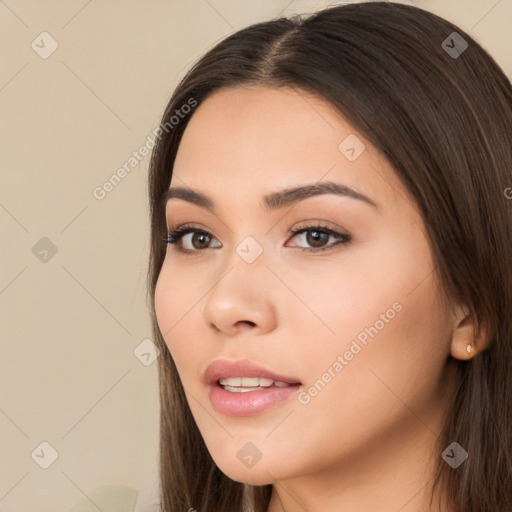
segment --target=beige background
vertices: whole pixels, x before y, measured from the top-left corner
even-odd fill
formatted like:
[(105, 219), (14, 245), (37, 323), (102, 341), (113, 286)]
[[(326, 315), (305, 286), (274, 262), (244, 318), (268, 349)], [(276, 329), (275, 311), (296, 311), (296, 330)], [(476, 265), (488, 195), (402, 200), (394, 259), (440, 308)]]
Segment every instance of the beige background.
[[(174, 87), (193, 61), (222, 37), (246, 25), (282, 14), (305, 12), (339, 2), (287, 0), (244, 1), (234, 0), (44, 1), (0, 0), (0, 33), (2, 56), (0, 71), (1, 168), (0, 187), (1, 264), (0, 269), (0, 512), (61, 512), (100, 485), (115, 484), (146, 490), (157, 475), (158, 427), (157, 363), (146, 366), (133, 352), (150, 335), (145, 283), (149, 235), (146, 178), (149, 157), (145, 157), (121, 182), (100, 201), (92, 193), (132, 156), (156, 126)], [(512, 77), (511, 34), (512, 0), (453, 1), (449, 0), (404, 0), (446, 17), (474, 35)], [(31, 48), (32, 41), (47, 52), (51, 41), (38, 36), (45, 30), (58, 42), (58, 48), (45, 60)], [(46, 441), (59, 453), (54, 463), (45, 470), (36, 463), (51, 455), (41, 442)], [(58, 251), (45, 253), (45, 236)]]

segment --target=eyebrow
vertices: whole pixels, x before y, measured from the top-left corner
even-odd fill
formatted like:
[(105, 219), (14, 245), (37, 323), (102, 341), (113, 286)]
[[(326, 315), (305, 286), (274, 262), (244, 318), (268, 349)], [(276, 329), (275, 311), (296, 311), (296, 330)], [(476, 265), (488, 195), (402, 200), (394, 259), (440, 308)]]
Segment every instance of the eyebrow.
[[(276, 210), (291, 205), (308, 198), (324, 194), (335, 194), (359, 200), (368, 204), (378, 209), (378, 205), (371, 199), (365, 195), (352, 189), (347, 186), (333, 182), (320, 182), (318, 183), (305, 185), (271, 193), (265, 196), (260, 204), (266, 211)], [(190, 188), (178, 187), (170, 187), (164, 197), (165, 203), (173, 199), (180, 199), (196, 205), (214, 213), (214, 202), (204, 194)]]

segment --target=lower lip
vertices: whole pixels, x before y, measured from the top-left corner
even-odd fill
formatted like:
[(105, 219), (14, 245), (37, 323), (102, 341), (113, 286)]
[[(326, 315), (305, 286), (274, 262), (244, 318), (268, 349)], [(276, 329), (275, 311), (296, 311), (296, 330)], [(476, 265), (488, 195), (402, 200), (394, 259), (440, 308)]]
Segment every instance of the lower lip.
[(280, 388), (273, 386), (263, 390), (243, 392), (232, 392), (224, 390), (220, 384), (217, 383), (209, 386), (210, 390), (209, 397), (214, 409), (218, 412), (227, 416), (231, 416), (235, 417), (256, 415), (295, 395), (301, 387), (300, 383), (286, 387)]

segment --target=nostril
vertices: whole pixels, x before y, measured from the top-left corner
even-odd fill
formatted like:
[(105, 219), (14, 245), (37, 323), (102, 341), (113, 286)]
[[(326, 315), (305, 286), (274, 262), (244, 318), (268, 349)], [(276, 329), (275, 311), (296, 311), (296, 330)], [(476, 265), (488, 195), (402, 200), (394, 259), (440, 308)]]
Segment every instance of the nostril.
[(241, 323), (245, 324), (249, 324), (252, 328), (253, 327), (257, 325), (253, 322), (251, 321), (240, 321), (238, 322), (237, 323), (237, 324)]
[(220, 332), (220, 329), (212, 322), (210, 322), (209, 326), (213, 328), (216, 332)]

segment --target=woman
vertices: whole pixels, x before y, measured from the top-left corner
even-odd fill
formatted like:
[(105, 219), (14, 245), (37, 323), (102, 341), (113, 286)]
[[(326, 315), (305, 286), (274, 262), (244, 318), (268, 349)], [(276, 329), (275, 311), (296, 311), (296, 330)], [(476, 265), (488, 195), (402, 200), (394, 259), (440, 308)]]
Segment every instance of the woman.
[(488, 53), (460, 28), (423, 9), (386, 2), (340, 5), (311, 15), (256, 24), (222, 40), (195, 64), (177, 87), (165, 111), (150, 166), (151, 250), (148, 278), (154, 334), (161, 353), (159, 364), (161, 411), (161, 479), (162, 511), (219, 512), (250, 510), (261, 512), (329, 511), (488, 512), (512, 510), (512, 344), (512, 89), (509, 80)]

